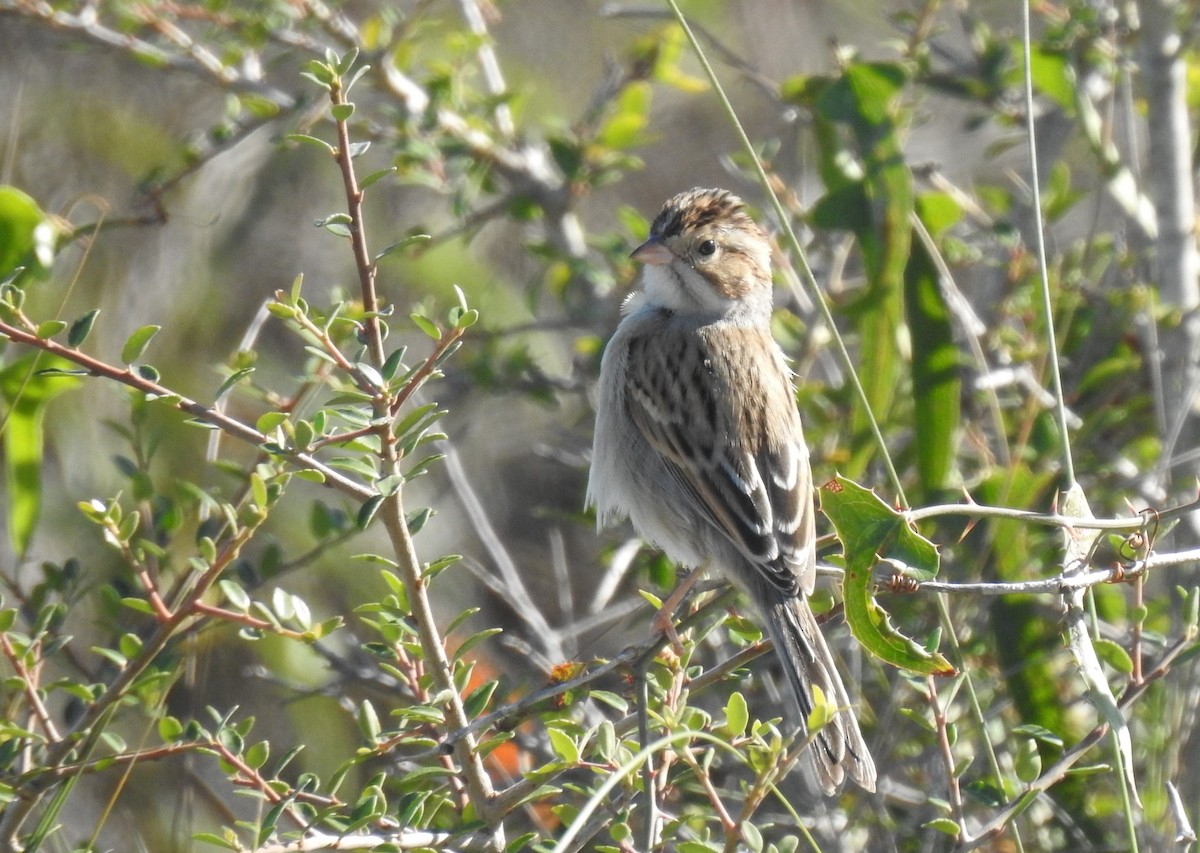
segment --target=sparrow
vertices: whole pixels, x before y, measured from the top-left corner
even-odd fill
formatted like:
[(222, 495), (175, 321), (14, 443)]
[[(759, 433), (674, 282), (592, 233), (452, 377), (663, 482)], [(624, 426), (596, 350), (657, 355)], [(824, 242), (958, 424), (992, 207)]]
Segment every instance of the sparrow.
[(682, 566), (720, 571), (746, 592), (761, 615), (792, 689), (805, 729), (814, 705), (812, 688), (818, 687), (836, 712), (815, 734), (811, 750), (819, 784), (828, 795), (839, 790), (847, 776), (869, 792), (876, 788), (876, 771), (842, 679), (808, 602), (816, 575), (815, 515), (809, 454), (802, 431), (790, 368), (769, 327), (773, 309), (770, 242), (737, 196), (725, 190), (696, 188), (669, 199), (653, 222), (648, 239), (631, 253), (644, 266), (642, 289), (626, 301), (621, 322), (603, 352), (587, 499), (601, 529), (629, 517), (639, 535)]

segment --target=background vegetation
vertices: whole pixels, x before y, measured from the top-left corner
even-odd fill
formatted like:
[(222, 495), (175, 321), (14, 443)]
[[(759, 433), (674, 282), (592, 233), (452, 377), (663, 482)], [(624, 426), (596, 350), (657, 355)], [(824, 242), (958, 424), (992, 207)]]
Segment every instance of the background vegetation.
[[(5, 543), (0, 565), (0, 848), (18, 850), (670, 849), (675, 850), (1189, 849), (1200, 802), (1197, 744), (1195, 488), (1198, 288), (1194, 212), (1195, 18), (1176, 2), (950, 3), (698, 2), (659, 5), (544, 1), (67, 3), (0, 1), (0, 397)], [(807, 777), (759, 630), (734, 593), (716, 583), (686, 606), (683, 659), (648, 635), (649, 602), (674, 584), (674, 568), (623, 529), (597, 537), (582, 508), (600, 352), (636, 275), (627, 255), (666, 196), (698, 184), (740, 192), (777, 237), (778, 337), (794, 361), (817, 483), (847, 477), (821, 497), (841, 536), (821, 550), (831, 581), (818, 597), (880, 771), (880, 791), (821, 798)]]

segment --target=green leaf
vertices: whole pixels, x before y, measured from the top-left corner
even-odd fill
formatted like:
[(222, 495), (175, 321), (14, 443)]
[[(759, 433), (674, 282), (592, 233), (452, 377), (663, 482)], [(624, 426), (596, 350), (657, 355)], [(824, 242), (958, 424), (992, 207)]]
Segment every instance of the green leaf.
[(823, 118), (852, 125), (859, 134), (870, 128), (885, 124), (891, 124), (896, 100), (908, 81), (908, 74), (900, 64), (885, 62), (859, 63), (850, 64), (841, 76), (821, 92), (816, 107)]
[(471, 692), (464, 701), (464, 709), (469, 719), (474, 719), (485, 712), (499, 684), (495, 681), (489, 681), (481, 685)]
[(251, 491), (252, 498), (255, 505), (260, 508), (264, 508), (268, 506), (269, 502), (269, 498), (267, 486), (265, 482), (257, 472), (252, 472), (250, 477)]
[(743, 734), (749, 721), (749, 715), (747, 703), (744, 697), (740, 692), (735, 690), (730, 695), (725, 707), (725, 718), (724, 729), (730, 735), (735, 737)]
[(251, 599), (243, 587), (231, 580), (226, 579), (222, 579), (217, 582), (220, 589), (224, 595), (230, 606), (237, 610), (244, 611), (248, 610), (252, 603)]
[(928, 714), (927, 710), (902, 707), (898, 709), (900, 714), (908, 718), (928, 732), (931, 733), (936, 733), (937, 729), (934, 723), (928, 718)]
[(445, 413), (438, 411), (438, 402), (430, 401), (415, 407), (404, 416), (394, 427), (394, 433), (398, 439), (403, 439), (407, 433), (414, 430), (418, 425), (425, 429)]
[(638, 81), (624, 88), (614, 103), (608, 119), (601, 125), (594, 138), (595, 143), (607, 148), (618, 150), (633, 148), (644, 144), (646, 140), (643, 132), (649, 123), (652, 89), (649, 81)]
[(936, 818), (923, 824), (923, 828), (929, 828), (943, 833), (951, 837), (957, 838), (961, 831), (959, 825), (953, 820), (949, 818)]
[(957, 671), (942, 655), (930, 652), (894, 628), (887, 614), (872, 597), (874, 567), (883, 557), (902, 567), (902, 573), (921, 580), (929, 580), (936, 576), (939, 564), (938, 548), (915, 531), (897, 511), (888, 506), (872, 492), (839, 475), (821, 488), (821, 508), (834, 524), (845, 554), (844, 603), (847, 622), (856, 638), (872, 653), (894, 665), (924, 674), (947, 676)]
[(193, 840), (220, 847), (227, 850), (238, 851), (243, 849), (243, 845), (239, 841), (236, 836), (228, 838), (209, 832), (197, 832), (191, 836)]
[[(926, 492), (932, 494), (944, 488), (956, 457), (956, 443), (960, 422), (961, 381), (959, 352), (955, 344), (953, 322), (939, 280), (939, 271), (924, 242), (915, 239), (904, 274), (904, 298), (905, 314), (911, 333), (911, 368), (914, 402), (913, 415), (917, 454), (917, 469)], [(919, 204), (922, 221), (925, 212)], [(932, 239), (933, 227), (927, 227)]]
[[(333, 225), (349, 226), (354, 222), (349, 214), (344, 212), (336, 212), (314, 221), (314, 227), (327, 228)], [(349, 234), (348, 228), (344, 233)]]
[(118, 646), (121, 654), (128, 658), (134, 658), (139, 654), (142, 648), (142, 641), (136, 634), (126, 633), (121, 636), (118, 640)]
[(72, 323), (68, 336), (68, 345), (72, 347), (77, 348), (82, 345), (90, 333), (93, 327), (100, 310), (97, 308), (90, 311), (78, 318)]
[(41, 322), (36, 328), (35, 333), (38, 338), (43, 340), (50, 339), (65, 329), (67, 325), (66, 321), (56, 320)]
[(363, 737), (371, 743), (375, 743), (379, 737), (381, 731), (381, 727), (377, 713), (372, 703), (365, 698), (358, 707), (356, 714), (356, 719)]
[(455, 653), (455, 658), (460, 658), (471, 650), (477, 645), (493, 636), (502, 633), (503, 629), (495, 627), (484, 629), (474, 634), (461, 644)]
[(452, 554), (439, 558), (424, 566), (421, 574), (428, 579), (432, 579), (451, 566), (462, 560), (462, 555)]
[(372, 67), (368, 64), (359, 67), (350, 78), (343, 83), (343, 91), (348, 93), (359, 79)]
[(275, 833), (281, 814), (292, 804), (292, 797), (288, 796), (282, 799), (269, 809), (261, 821), (256, 838), (256, 847), (264, 847)]
[(1073, 767), (1067, 771), (1065, 775), (1075, 777), (1085, 777), (1095, 775), (1106, 775), (1112, 772), (1112, 765), (1108, 764), (1100, 764), (1096, 765), (1083, 765)]
[(115, 650), (96, 646), (92, 646), (91, 651), (105, 658), (114, 664), (120, 669), (124, 669), (128, 662), (125, 657)]
[(357, 47), (352, 47), (341, 58), (326, 57), (334, 66), (336, 72), (339, 77), (344, 77), (349, 71), (358, 57), (359, 51)]
[(1068, 114), (1073, 113), (1078, 95), (1076, 78), (1074, 70), (1065, 54), (1036, 45), (1031, 48), (1028, 58), (1031, 78), (1036, 89), (1048, 96)]
[(264, 766), (269, 757), (270, 747), (269, 742), (264, 740), (254, 743), (246, 749), (244, 756), (244, 761), (252, 768), (257, 770)]
[(1027, 736), (1061, 749), (1064, 744), (1063, 738), (1042, 726), (1034, 724), (1023, 724), (1012, 729), (1012, 733)]
[(740, 822), (739, 827), (745, 848), (756, 853), (763, 850), (764, 845), (764, 841), (760, 831), (756, 825), (751, 821), (746, 821)]
[(238, 370), (233, 373), (222, 382), (213, 398), (219, 401), (230, 389), (244, 378), (254, 373), (256, 368), (252, 367), (246, 367)]
[(160, 718), (157, 725), (160, 738), (166, 743), (173, 743), (177, 741), (182, 737), (184, 730), (182, 723), (176, 718), (172, 716), (165, 716)]
[(271, 433), (288, 420), (288, 414), (284, 412), (274, 411), (269, 411), (260, 416), (256, 422), (256, 428), (258, 432), (267, 435)]
[(432, 321), (420, 314), (412, 313), (410, 317), (413, 323), (422, 331), (434, 340), (440, 340), (441, 336), (441, 332), (436, 325)]
[(44, 453), (44, 425), (47, 408), (54, 397), (80, 386), (81, 381), (73, 376), (45, 372), (69, 368), (71, 363), (59, 358), (31, 352), (0, 369), (0, 395), (8, 405), (1, 447), (3, 454), (6, 492), (4, 502), (10, 543), (16, 555), (24, 555), (32, 540), (40, 515), (42, 488), (42, 464)]
[(976, 780), (964, 786), (963, 790), (978, 802), (990, 808), (997, 808), (1003, 805), (1006, 799), (1003, 791), (994, 784), (980, 780)]
[(394, 252), (421, 243), (426, 242), (432, 239), (431, 235), (420, 233), (416, 233), (407, 236), (389, 245), (374, 257), (377, 261)]
[(1030, 784), (1040, 776), (1042, 767), (1041, 758), (1036, 741), (1032, 737), (1019, 740), (1014, 758), (1014, 770), (1017, 777), (1023, 783)]
[(383, 178), (395, 173), (397, 169), (394, 165), (371, 173), (364, 177), (359, 183), (360, 189), (365, 189)]
[(409, 513), (406, 518), (406, 522), (410, 535), (415, 535), (421, 531), (433, 514), (432, 508), (426, 507), (422, 507)]
[(380, 371), (381, 375), (385, 380), (390, 381), (394, 378), (403, 365), (403, 358), (406, 352), (406, 347), (402, 346), (390, 354), (385, 361), (383, 366)]
[(450, 323), (457, 329), (465, 329), (475, 324), (479, 318), (479, 312), (475, 309), (463, 309), (456, 306), (450, 313)]
[(333, 82), (335, 77), (335, 72), (334, 65), (337, 63), (327, 57), (327, 62), (323, 62), (314, 59), (308, 62), (304, 67), (303, 75), (315, 81), (321, 86), (328, 89)]
[(0, 280), (7, 278), (19, 267), (47, 269), (53, 261), (54, 242), (57, 236), (48, 216), (42, 211), (34, 199), (23, 191), (11, 186), (0, 186)]
[(340, 122), (346, 121), (354, 114), (355, 106), (353, 103), (334, 104), (331, 108), (331, 114), (335, 121)]
[(121, 359), (124, 364), (132, 364), (140, 358), (151, 340), (162, 327), (158, 325), (146, 325), (136, 330), (127, 340), (122, 348)]
[(565, 763), (572, 766), (579, 764), (580, 754), (576, 740), (562, 730), (555, 728), (548, 728), (547, 731), (553, 752)]
[(1114, 641), (1102, 638), (1093, 639), (1093, 645), (1099, 658), (1121, 674), (1130, 675), (1133, 671), (1133, 662), (1127, 650)]
[(370, 523), (374, 516), (385, 499), (384, 495), (375, 495), (365, 501), (360, 507), (356, 517), (356, 525), (359, 530), (365, 530)]

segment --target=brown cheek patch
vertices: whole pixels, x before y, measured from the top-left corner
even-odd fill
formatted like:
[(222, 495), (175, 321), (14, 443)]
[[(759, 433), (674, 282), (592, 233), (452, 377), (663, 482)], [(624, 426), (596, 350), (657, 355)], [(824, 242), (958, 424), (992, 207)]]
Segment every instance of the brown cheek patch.
[(714, 269), (708, 271), (713, 281), (714, 287), (721, 296), (732, 300), (744, 298), (756, 287), (761, 287), (761, 271), (757, 270), (751, 258), (741, 251), (734, 249), (725, 251)]

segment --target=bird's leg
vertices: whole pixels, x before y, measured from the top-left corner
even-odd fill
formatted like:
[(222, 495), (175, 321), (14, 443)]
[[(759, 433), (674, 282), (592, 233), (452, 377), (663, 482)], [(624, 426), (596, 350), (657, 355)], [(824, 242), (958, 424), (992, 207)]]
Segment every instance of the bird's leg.
[(703, 572), (704, 566), (699, 566), (691, 570), (678, 584), (661, 606), (653, 618), (651, 624), (653, 634), (661, 633), (665, 635), (677, 653), (682, 656), (684, 650), (674, 625), (674, 613), (695, 584)]

